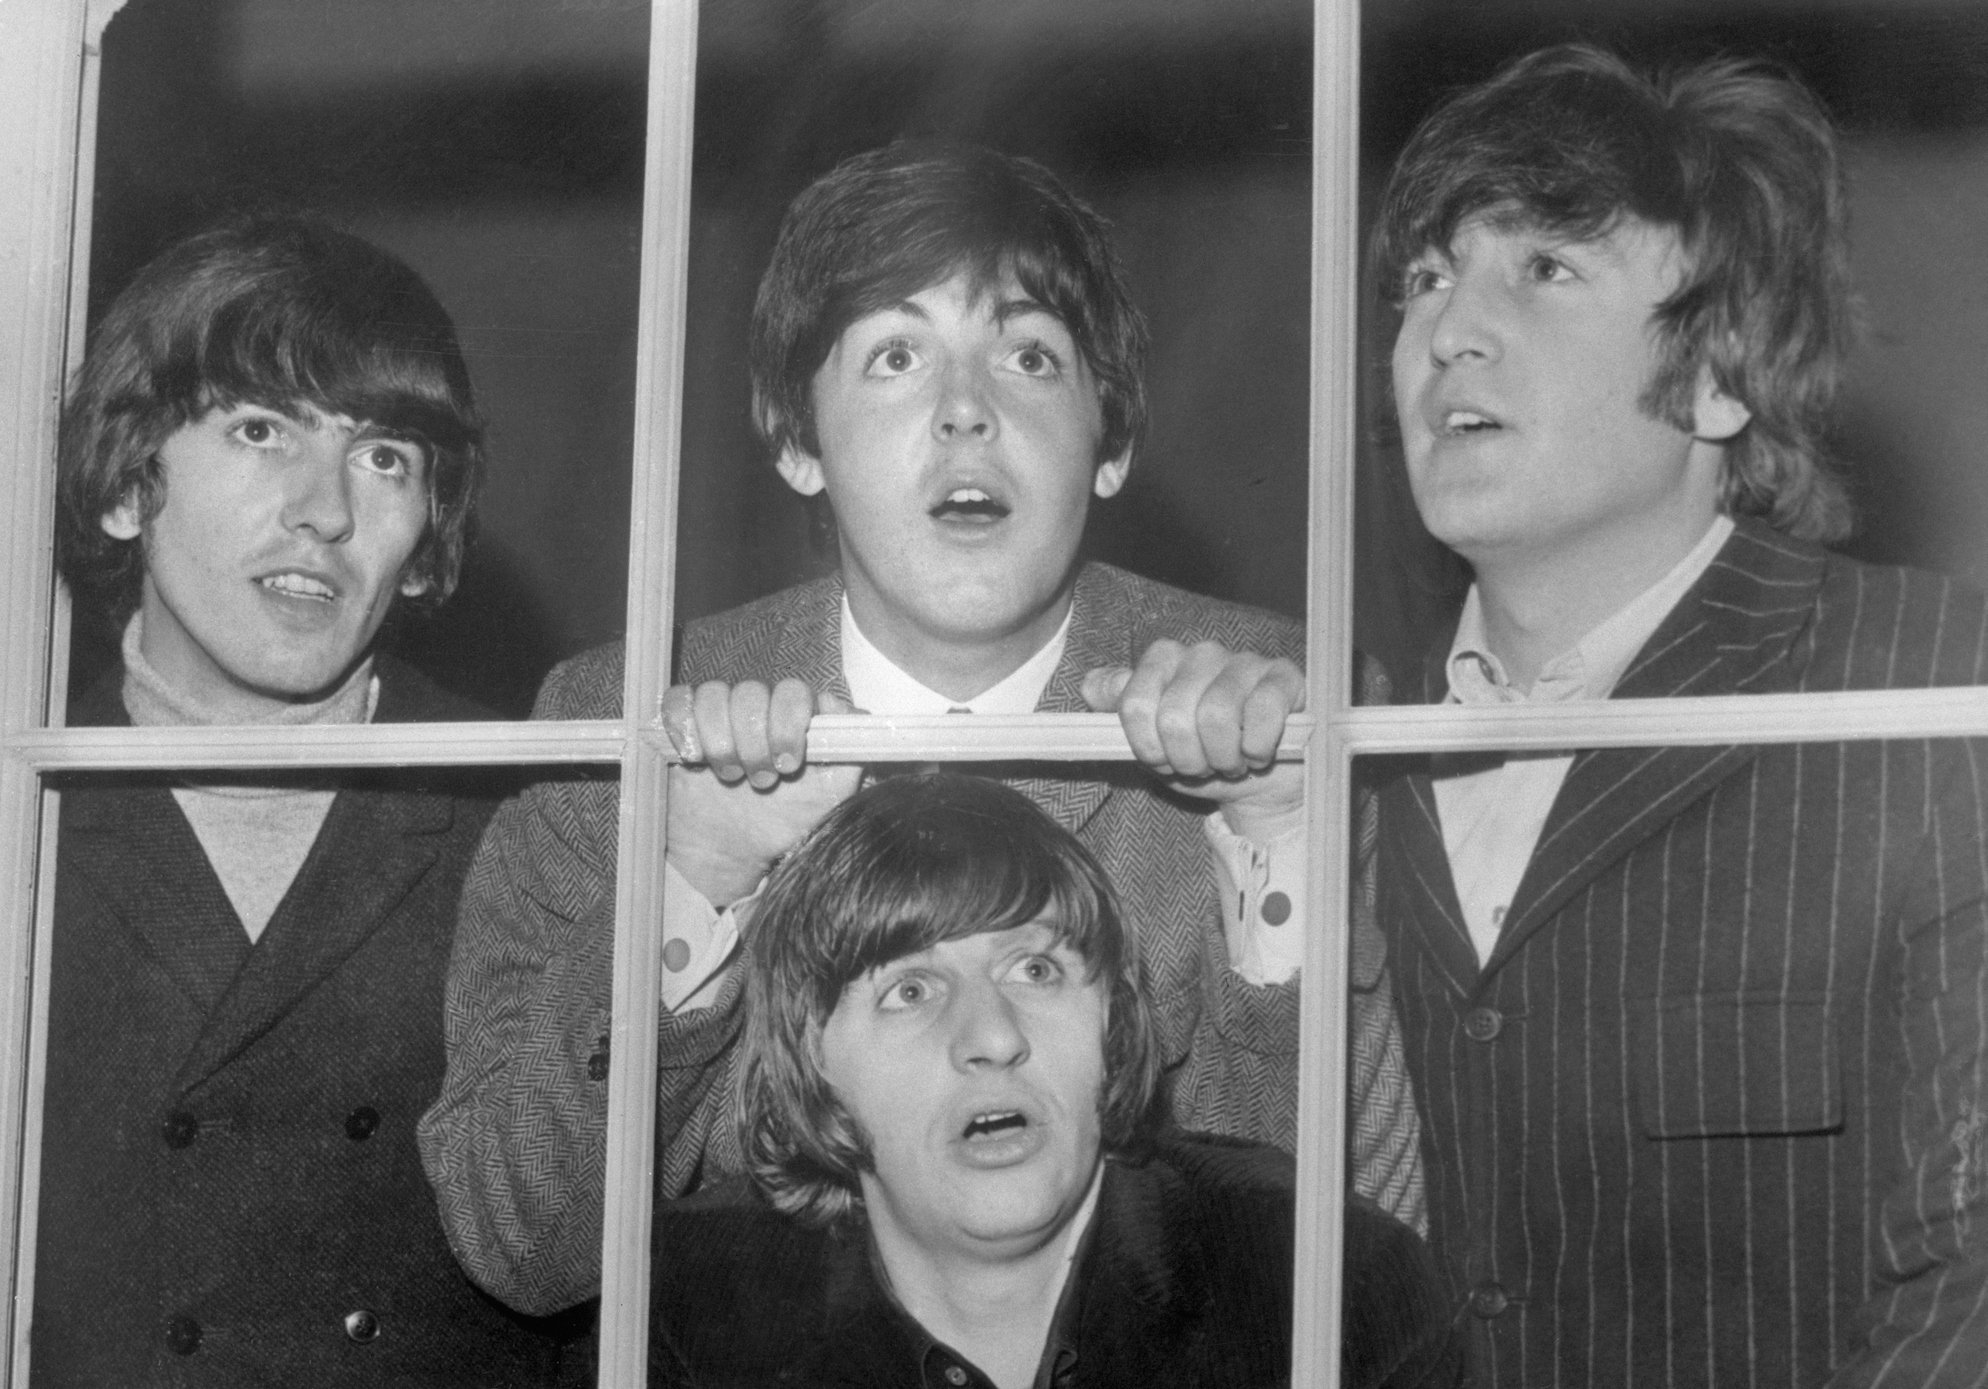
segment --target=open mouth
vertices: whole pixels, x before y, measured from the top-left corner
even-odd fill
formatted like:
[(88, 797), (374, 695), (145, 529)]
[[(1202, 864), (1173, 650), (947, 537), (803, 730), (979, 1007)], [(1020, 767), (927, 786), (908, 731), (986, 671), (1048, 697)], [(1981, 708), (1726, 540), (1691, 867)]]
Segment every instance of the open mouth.
[(969, 1141), (979, 1138), (1000, 1137), (1027, 1127), (1028, 1121), (1025, 1115), (1015, 1110), (985, 1112), (972, 1117), (962, 1130), (962, 1137)]
[(1010, 508), (983, 489), (976, 487), (960, 487), (948, 492), (942, 500), (930, 509), (929, 514), (936, 520), (957, 520), (978, 523), (989, 523), (1006, 518), (1010, 513)]
[(290, 571), (261, 577), (258, 581), (265, 589), (288, 597), (327, 602), (334, 601), (337, 595), (329, 585), (320, 580)]
[(1503, 428), (1498, 421), (1478, 411), (1467, 409), (1450, 409), (1443, 414), (1441, 425), (1441, 433), (1451, 436), (1459, 436)]

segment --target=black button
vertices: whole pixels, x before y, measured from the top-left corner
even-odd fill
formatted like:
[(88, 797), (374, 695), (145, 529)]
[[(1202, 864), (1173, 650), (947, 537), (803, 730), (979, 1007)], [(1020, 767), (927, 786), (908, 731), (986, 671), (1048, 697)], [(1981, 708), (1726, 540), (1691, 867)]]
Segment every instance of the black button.
[(944, 1377), (949, 1384), (956, 1386), (965, 1386), (968, 1382), (968, 1376), (964, 1368), (956, 1365), (948, 1365), (944, 1371)]
[(1259, 905), (1259, 912), (1262, 920), (1267, 924), (1274, 927), (1283, 925), (1290, 918), (1292, 905), (1288, 895), (1280, 891), (1273, 890), (1265, 895)]
[[(167, 1146), (174, 1149), (184, 1149), (195, 1141), (199, 1128), (199, 1122), (195, 1116), (185, 1111), (175, 1110), (166, 1116), (161, 1129), (163, 1139)], [(198, 1330), (196, 1325), (195, 1336), (197, 1342)]]
[(1502, 1014), (1495, 1008), (1481, 1006), (1470, 1010), (1464, 1021), (1464, 1030), (1471, 1039), (1480, 1042), (1489, 1042), (1501, 1033), (1504, 1022)]
[(165, 1339), (168, 1346), (173, 1352), (183, 1356), (190, 1355), (196, 1352), (202, 1340), (203, 1330), (199, 1322), (190, 1316), (182, 1314), (168, 1318), (165, 1330)]
[(589, 1078), (596, 1082), (604, 1081), (609, 1073), (609, 1037), (603, 1034), (598, 1040), (596, 1051), (587, 1060), (587, 1070)]
[(380, 1320), (374, 1312), (363, 1308), (347, 1314), (344, 1320), (344, 1330), (349, 1339), (356, 1343), (367, 1344), (377, 1339), (381, 1331)]
[(345, 1120), (345, 1132), (350, 1139), (356, 1142), (370, 1138), (379, 1127), (380, 1117), (377, 1111), (369, 1106), (361, 1106), (350, 1113)]
[(1473, 1314), (1482, 1319), (1489, 1320), (1501, 1315), (1509, 1305), (1509, 1296), (1499, 1284), (1487, 1281), (1476, 1286), (1470, 1294), (1470, 1308)]

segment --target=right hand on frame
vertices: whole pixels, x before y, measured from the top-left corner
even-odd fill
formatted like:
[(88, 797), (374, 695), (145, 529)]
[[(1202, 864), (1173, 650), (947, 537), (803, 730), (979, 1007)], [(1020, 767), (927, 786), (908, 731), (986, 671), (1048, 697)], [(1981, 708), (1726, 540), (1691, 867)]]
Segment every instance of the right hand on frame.
[(862, 769), (856, 765), (807, 766), (806, 735), (813, 715), (854, 712), (848, 702), (790, 678), (769, 689), (762, 681), (671, 686), (662, 702), (663, 724), (683, 762), (670, 767), (667, 857), (679, 873), (720, 910), (754, 891), (771, 866), (859, 785)]

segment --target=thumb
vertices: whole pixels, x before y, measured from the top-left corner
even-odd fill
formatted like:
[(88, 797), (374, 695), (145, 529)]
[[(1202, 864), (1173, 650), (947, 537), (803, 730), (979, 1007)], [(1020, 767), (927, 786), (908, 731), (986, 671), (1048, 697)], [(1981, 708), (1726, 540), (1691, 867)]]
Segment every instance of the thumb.
[(1124, 666), (1096, 667), (1085, 674), (1081, 686), (1081, 694), (1086, 704), (1095, 712), (1116, 712), (1121, 698), (1133, 675), (1132, 669)]

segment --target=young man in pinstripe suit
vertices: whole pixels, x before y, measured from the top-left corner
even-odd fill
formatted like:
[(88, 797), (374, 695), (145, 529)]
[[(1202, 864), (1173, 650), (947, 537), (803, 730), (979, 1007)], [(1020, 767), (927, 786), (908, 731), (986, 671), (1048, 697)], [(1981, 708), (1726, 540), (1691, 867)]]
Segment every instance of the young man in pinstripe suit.
[[(899, 144), (844, 160), (790, 207), (754, 308), (752, 355), (757, 425), (777, 470), (798, 493), (827, 501), (837, 531), (839, 573), (686, 626), (663, 718), (688, 764), (672, 770), (664, 918), (659, 1189), (674, 1197), (739, 1164), (727, 1104), (738, 1015), (740, 923), (765, 872), (855, 787), (860, 769), (807, 765), (806, 731), (815, 712), (1008, 714), (1116, 709), (1143, 767), (998, 767), (1084, 843), (1109, 872), (1152, 969), (1169, 1116), (1183, 1128), (1295, 1144), (1297, 965), (1305, 928), (1302, 777), (1269, 761), (1302, 688), (1303, 633), (1288, 618), (1183, 592), (1079, 556), (1087, 508), (1123, 485), (1145, 423), (1144, 328), (1102, 220), (1038, 163), (971, 146)], [(550, 780), (499, 812), (471, 875), (451, 984), (450, 1080), (422, 1130), (428, 1165), (467, 1268), (507, 1302), (548, 1311), (589, 1295), (598, 1284), (617, 807), (614, 786)], [(1356, 952), (1352, 1084), (1354, 1188), (1414, 1224), (1420, 1214), (1414, 1119), (1372, 929)], [(624, 668), (618, 646), (585, 655), (553, 672), (539, 700), (541, 717), (596, 717), (618, 713)]]
[[(1380, 907), (1423, 1127), (1433, 1237), (1484, 1385), (1976, 1385), (1988, 1378), (1988, 912), (1988, 755), (1968, 743), (1890, 742), (1424, 758), (1383, 792)], [(1531, 54), (1430, 116), (1396, 166), (1377, 229), (1377, 271), (1401, 310), (1392, 374), (1407, 474), (1425, 523), (1474, 570), (1457, 625), (1404, 696), (1476, 703), (1974, 684), (1988, 675), (1983, 602), (1929, 575), (1856, 564), (1819, 547), (1847, 530), (1848, 505), (1819, 448), (1849, 332), (1843, 200), (1832, 129), (1813, 97), (1784, 75), (1728, 60), (1649, 77), (1590, 47)]]

